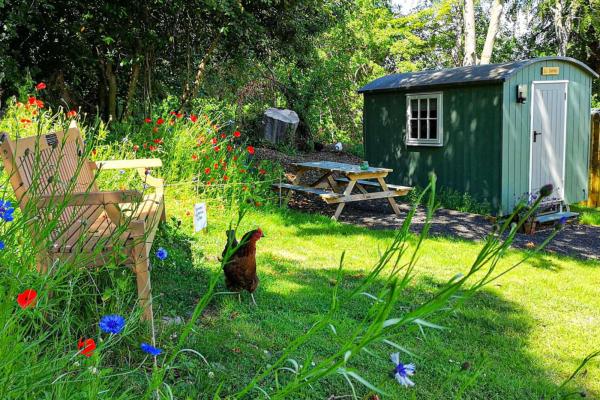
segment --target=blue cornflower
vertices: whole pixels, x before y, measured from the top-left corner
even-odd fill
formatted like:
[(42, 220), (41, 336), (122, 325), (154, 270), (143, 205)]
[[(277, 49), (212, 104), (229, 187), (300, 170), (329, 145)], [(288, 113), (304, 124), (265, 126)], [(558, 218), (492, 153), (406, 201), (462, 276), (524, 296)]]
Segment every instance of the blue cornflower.
[(399, 353), (392, 353), (391, 356), (391, 360), (395, 366), (394, 372), (394, 376), (400, 385), (407, 387), (414, 386), (414, 382), (411, 381), (409, 377), (410, 376), (414, 375), (415, 369), (415, 365), (411, 363), (412, 364), (402, 364), (400, 361)]
[(167, 250), (161, 247), (157, 250), (156, 255), (156, 257), (161, 260), (165, 260), (167, 258), (168, 254)]
[(125, 324), (125, 320), (122, 316), (118, 315), (104, 315), (99, 322), (99, 326), (103, 332), (108, 333), (114, 334), (118, 334), (122, 332), (124, 328)]
[(6, 221), (6, 222), (10, 222), (14, 220), (14, 216), (13, 215), (14, 211), (14, 207), (12, 205), (10, 201), (8, 201), (0, 200), (0, 218)]
[(560, 226), (561, 225), (565, 225), (566, 224), (568, 220), (567, 216), (562, 216), (559, 221)]
[(146, 343), (142, 343), (140, 347), (142, 351), (153, 356), (157, 356), (161, 354), (162, 352), (162, 350), (151, 345)]
[(4, 241), (0, 240), (0, 250), (4, 250), (5, 249), (5, 245)]

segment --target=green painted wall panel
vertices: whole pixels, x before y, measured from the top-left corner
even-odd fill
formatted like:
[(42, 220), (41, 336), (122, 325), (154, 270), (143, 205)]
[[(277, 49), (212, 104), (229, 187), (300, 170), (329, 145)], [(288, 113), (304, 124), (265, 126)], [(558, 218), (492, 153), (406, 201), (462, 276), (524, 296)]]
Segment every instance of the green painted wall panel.
[[(434, 90), (443, 92), (444, 147), (405, 146), (406, 123), (406, 91), (374, 93), (366, 93), (364, 99), (364, 137), (366, 159), (373, 165), (389, 167), (395, 169), (389, 180), (393, 183), (424, 186), (427, 182), (429, 172), (436, 172), (439, 184), (463, 192), (469, 192), (478, 199), (489, 201), (498, 213), (509, 214), (519, 200), (526, 197), (529, 189), (532, 81), (568, 80), (567, 129), (565, 172), (565, 196), (568, 203), (583, 201), (587, 196), (590, 124), (591, 89), (592, 77), (588, 72), (571, 63), (557, 60), (534, 63), (518, 71), (505, 84), (473, 86), (455, 86)], [(528, 85), (528, 101), (524, 104), (516, 103), (516, 88), (519, 83)], [(556, 76), (541, 76), (541, 69), (545, 66), (560, 66), (560, 73)]]
[(487, 85), (485, 86), (455, 87), (437, 90), (443, 92), (444, 147), (405, 146), (406, 124), (406, 92), (400, 92), (365, 94), (364, 105), (365, 155), (367, 159), (372, 165), (389, 167), (395, 169), (390, 178), (391, 183), (423, 186), (427, 184), (429, 172), (437, 173), (439, 184), (463, 192), (470, 192), (476, 199), (489, 201), (495, 209), (500, 206), (501, 166), (501, 134), (502, 116), (501, 112), (502, 94), (502, 85)]
[[(591, 77), (589, 73), (570, 63), (556, 60), (535, 63), (520, 70), (504, 84), (503, 107), (502, 174), (502, 212), (509, 213), (519, 200), (525, 197), (529, 191), (529, 181), (531, 138), (531, 113), (532, 81), (568, 80), (566, 155), (565, 166), (565, 196), (568, 203), (583, 201), (587, 195), (587, 183), (589, 155)], [(524, 104), (516, 103), (516, 88), (518, 84), (528, 84), (528, 101)], [(541, 73), (543, 66), (560, 66), (560, 75), (544, 76)]]

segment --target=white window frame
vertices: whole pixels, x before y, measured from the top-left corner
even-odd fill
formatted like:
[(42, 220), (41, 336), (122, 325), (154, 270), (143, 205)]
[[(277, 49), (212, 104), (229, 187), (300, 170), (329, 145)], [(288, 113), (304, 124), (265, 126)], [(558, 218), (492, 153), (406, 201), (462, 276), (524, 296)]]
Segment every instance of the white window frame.
[[(443, 146), (443, 92), (431, 92), (429, 93), (406, 94), (406, 139), (405, 141), (407, 146), (435, 146), (439, 147)], [(412, 113), (411, 106), (411, 100), (418, 100), (419, 105), (421, 99), (437, 99), (437, 139), (431, 139), (411, 138), (411, 117)], [(426, 120), (430, 120), (429, 116), (427, 116)]]

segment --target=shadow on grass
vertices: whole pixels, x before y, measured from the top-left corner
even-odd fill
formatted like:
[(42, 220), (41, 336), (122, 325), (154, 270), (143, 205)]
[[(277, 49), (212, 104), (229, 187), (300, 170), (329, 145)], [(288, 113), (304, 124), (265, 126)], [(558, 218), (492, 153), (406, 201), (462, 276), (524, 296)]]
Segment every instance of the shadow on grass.
[[(180, 358), (180, 367), (169, 383), (177, 397), (201, 398), (205, 393), (213, 393), (220, 383), (224, 383), (222, 395), (230, 394), (241, 388), (265, 365), (273, 362), (292, 340), (305, 332), (327, 312), (336, 278), (335, 269), (338, 259), (317, 267), (302, 264), (301, 260), (264, 251), (258, 258), (261, 283), (255, 295), (259, 307), (254, 307), (246, 293), (242, 294), (240, 303), (236, 296), (217, 296), (212, 301), (190, 339), (189, 347), (203, 354), (211, 364), (209, 368), (196, 356), (184, 353)], [(459, 395), (466, 399), (493, 398), (548, 398), (557, 391), (557, 385), (548, 379), (549, 373), (529, 353), (527, 342), (533, 321), (518, 304), (509, 302), (484, 289), (455, 310), (431, 320), (449, 329), (442, 331), (427, 330), (424, 335), (415, 328), (404, 331), (394, 340), (418, 355), (415, 361), (418, 366), (416, 393), (425, 398), (446, 398)], [(211, 272), (208, 267), (196, 266), (192, 263), (191, 238), (172, 227), (161, 232), (156, 245), (169, 244), (170, 253), (169, 262), (162, 265), (160, 274), (154, 273), (155, 290), (163, 294), (154, 301), (163, 314), (184, 315), (186, 320), (206, 286)], [(344, 306), (334, 322), (338, 336), (327, 330), (315, 337), (293, 357), (301, 363), (311, 354), (316, 362), (334, 351), (340, 338), (347, 336), (366, 314), (371, 300), (366, 297), (344, 299)], [(412, 391), (402, 391), (389, 376), (389, 354), (394, 349), (379, 346), (371, 349), (377, 357), (364, 353), (353, 359), (351, 365), (370, 381), (401, 398), (410, 398)], [(401, 315), (425, 301), (445, 283), (428, 276), (419, 276), (405, 293), (394, 314)], [(299, 398), (318, 399), (351, 394), (350, 389), (341, 377), (337, 376), (315, 384), (309, 391), (298, 394)], [(364, 277), (364, 271), (346, 271), (341, 287), (343, 293), (357, 286)], [(275, 381), (266, 381), (262, 387), (268, 392), (275, 387)], [(279, 377), (280, 384), (287, 379), (283, 373)], [(221, 281), (216, 290), (225, 289)], [(360, 393), (367, 394), (367, 390), (360, 388)], [(379, 281), (375, 286), (382, 286), (385, 282)], [(171, 340), (163, 335), (162, 341)]]

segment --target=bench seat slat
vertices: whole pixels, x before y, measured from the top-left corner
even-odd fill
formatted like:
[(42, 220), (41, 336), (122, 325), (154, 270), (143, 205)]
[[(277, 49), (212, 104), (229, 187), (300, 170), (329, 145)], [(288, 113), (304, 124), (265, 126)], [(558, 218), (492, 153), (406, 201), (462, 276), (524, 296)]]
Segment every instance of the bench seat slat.
[(284, 183), (277, 183), (272, 186), (278, 189), (284, 189), (313, 194), (318, 195), (323, 198), (335, 198), (342, 197), (342, 194), (335, 193), (331, 191), (318, 188), (307, 187), (290, 184)]
[[(387, 184), (388, 189), (396, 191), (409, 191), (413, 189), (412, 187), (401, 186), (399, 185)], [(377, 182), (370, 181), (366, 180), (358, 180), (357, 183), (363, 186), (375, 187), (379, 188), (381, 187), (379, 183)], [(341, 178), (336, 178), (334, 179), (338, 182), (345, 183), (349, 183), (349, 179), (348, 178), (340, 177)]]

